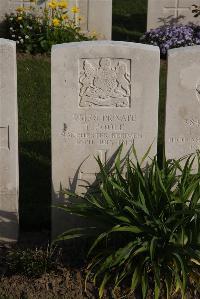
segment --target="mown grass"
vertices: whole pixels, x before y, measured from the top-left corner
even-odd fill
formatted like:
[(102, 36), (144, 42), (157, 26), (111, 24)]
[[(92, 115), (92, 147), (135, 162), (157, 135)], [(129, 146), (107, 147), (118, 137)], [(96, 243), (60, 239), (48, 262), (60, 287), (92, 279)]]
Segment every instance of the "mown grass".
[(146, 31), (147, 13), (147, 0), (113, 0), (113, 40), (139, 41), (139, 39), (144, 32)]
[(50, 63), (49, 59), (30, 57), (18, 58), (18, 98), (19, 120), (19, 149), (20, 155), (19, 159), (20, 163), (20, 222), (21, 228), (25, 230), (49, 228), (50, 222), (51, 188), (51, 158), (50, 137), (51, 133), (50, 122), (50, 104), (51, 98), (50, 94), (51, 90), (50, 85)]

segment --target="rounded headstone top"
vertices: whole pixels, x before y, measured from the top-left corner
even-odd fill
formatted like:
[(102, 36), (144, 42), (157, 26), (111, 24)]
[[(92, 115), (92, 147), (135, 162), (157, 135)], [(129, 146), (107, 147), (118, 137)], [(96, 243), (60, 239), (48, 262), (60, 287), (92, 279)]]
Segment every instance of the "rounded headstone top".
[(200, 50), (200, 45), (194, 45), (196, 46), (191, 46), (176, 48), (168, 50), (168, 56), (170, 56), (170, 57), (186, 53), (194, 53), (198, 52), (199, 54)]
[(73, 48), (84, 47), (97, 47), (102, 46), (100, 47), (112, 46), (116, 47), (116, 46), (133, 48), (135, 49), (139, 49), (152, 51), (159, 52), (159, 47), (151, 45), (144, 44), (138, 43), (129, 42), (119, 41), (109, 41), (103, 40), (105, 41), (92, 41), (76, 42), (59, 44), (55, 45), (52, 47), (52, 51), (53, 51), (59, 48), (68, 48), (75, 47)]
[(12, 40), (1, 38), (0, 39), (0, 45), (5, 45), (3, 44), (8, 45), (10, 45), (15, 46), (16, 44), (16, 42)]

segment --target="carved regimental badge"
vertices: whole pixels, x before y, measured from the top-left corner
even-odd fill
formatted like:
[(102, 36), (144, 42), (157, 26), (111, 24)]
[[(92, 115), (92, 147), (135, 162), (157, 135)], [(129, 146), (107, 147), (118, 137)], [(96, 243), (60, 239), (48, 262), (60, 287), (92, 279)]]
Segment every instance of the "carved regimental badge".
[(79, 81), (80, 85), (79, 98), (79, 107), (119, 107), (123, 108), (130, 107), (130, 98), (131, 94), (130, 81), (130, 60), (126, 59), (120, 59), (102, 58), (100, 59), (81, 59), (80, 64), (80, 76)]

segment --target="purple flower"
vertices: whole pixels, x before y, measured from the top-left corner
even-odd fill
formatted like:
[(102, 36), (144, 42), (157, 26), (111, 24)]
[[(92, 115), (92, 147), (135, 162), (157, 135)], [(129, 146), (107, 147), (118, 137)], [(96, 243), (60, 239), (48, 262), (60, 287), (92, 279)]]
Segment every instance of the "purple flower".
[(198, 46), (200, 43), (200, 26), (191, 23), (187, 25), (184, 25), (178, 24), (162, 26), (158, 28), (154, 29), (151, 30), (147, 32), (141, 37), (141, 43), (152, 44), (160, 47), (161, 54), (162, 56), (166, 56), (168, 48), (169, 49), (193, 45), (197, 44)]

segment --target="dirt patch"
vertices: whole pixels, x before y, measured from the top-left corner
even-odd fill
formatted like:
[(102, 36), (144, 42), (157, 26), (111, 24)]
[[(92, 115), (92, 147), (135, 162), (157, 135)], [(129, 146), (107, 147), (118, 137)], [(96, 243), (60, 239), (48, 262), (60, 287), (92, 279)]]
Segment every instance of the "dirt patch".
[[(0, 298), (3, 299), (98, 299), (98, 292), (92, 283), (88, 283), (87, 288), (87, 293), (84, 289), (84, 285), (83, 272), (79, 270), (61, 269), (56, 273), (45, 274), (41, 277), (37, 279), (28, 279), (27, 277), (16, 275), (9, 278), (7, 277), (2, 277), (0, 280)], [(127, 299), (141, 299), (141, 297), (132, 295), (124, 296), (120, 291), (114, 295), (109, 288), (105, 293), (103, 299), (118, 299), (122, 298)], [(199, 294), (193, 292), (187, 294), (186, 299), (200, 299)], [(149, 294), (147, 299), (152, 299), (154, 298), (153, 294)], [(174, 299), (181, 299), (181, 296), (175, 296)], [(161, 299), (166, 299), (166, 297), (162, 295)]]
[(77, 270), (62, 269), (56, 273), (53, 273), (42, 275), (42, 277), (35, 279), (28, 279), (27, 277), (16, 275), (9, 278), (7, 277), (2, 277), (0, 280), (0, 295), (10, 299), (19, 299), (24, 298), (30, 299), (43, 298), (47, 299), (60, 298), (72, 299), (78, 298), (82, 299), (91, 298), (97, 298), (94, 293), (98, 294), (96, 293), (93, 286), (89, 286), (88, 290), (88, 294), (85, 293), (84, 288), (84, 283), (81, 272)]
[[(79, 258), (80, 252), (85, 249), (83, 242), (75, 247), (69, 247), (61, 254), (61, 258), (55, 268), (47, 273), (34, 277), (33, 266), (30, 266), (30, 260), (32, 265), (37, 249), (43, 247), (45, 252), (49, 242), (50, 235), (48, 231), (41, 233), (23, 233), (20, 238), (20, 242), (12, 248), (0, 247), (0, 299), (99, 299), (98, 290), (91, 281), (88, 281), (87, 286), (87, 293), (85, 290), (85, 284), (86, 264), (84, 260)], [(15, 260), (23, 257), (23, 261), (27, 267), (29, 267), (32, 274), (29, 276), (23, 274), (14, 267), (11, 269), (14, 271), (9, 271), (7, 256), (10, 251), (15, 253)], [(141, 299), (141, 296), (137, 295), (126, 295), (119, 288), (113, 295), (111, 288), (108, 288), (105, 292), (103, 299), (118, 299), (122, 298), (127, 299)], [(200, 293), (192, 287), (185, 298), (190, 299), (200, 299)], [(19, 250), (26, 250), (33, 248), (33, 255), (33, 259), (27, 259), (24, 254), (16, 255)], [(149, 292), (147, 299), (154, 299), (153, 292)], [(181, 296), (176, 295), (172, 299), (181, 299)], [(41, 259), (39, 259), (39, 266), (42, 265)], [(167, 299), (164, 295), (159, 299)], [(21, 260), (21, 268), (23, 264)]]

